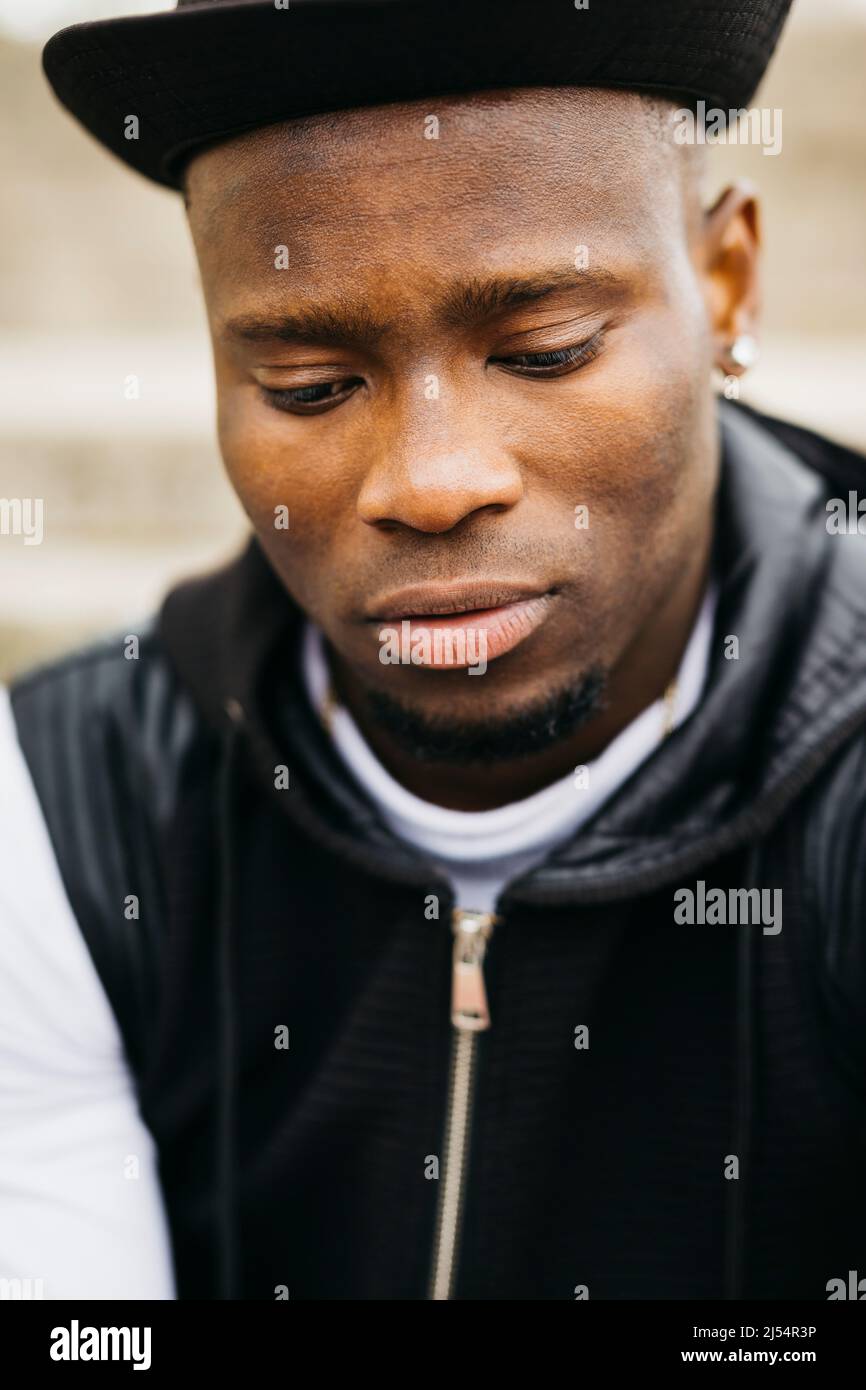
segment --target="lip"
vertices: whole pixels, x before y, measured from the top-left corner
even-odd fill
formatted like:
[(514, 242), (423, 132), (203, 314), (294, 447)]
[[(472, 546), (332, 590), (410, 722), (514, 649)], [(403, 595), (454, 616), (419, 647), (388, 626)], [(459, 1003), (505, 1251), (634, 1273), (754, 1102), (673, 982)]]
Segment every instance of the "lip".
[(431, 584), (408, 586), (385, 596), (369, 605), (368, 621), (378, 622), (457, 614), (499, 609), (549, 595), (551, 589), (501, 580), (483, 581), (452, 581), (446, 584)]
[[(401, 665), (410, 661), (426, 670), (456, 670), (470, 668), (480, 674), (489, 663), (517, 647), (536, 631), (546, 619), (553, 601), (553, 594), (549, 590), (504, 602), (489, 604), (489, 589), (468, 594), (465, 589), (437, 590), (433, 596), (429, 588), (401, 592), (399, 602), (383, 605), (384, 613), (373, 621), (380, 627), (380, 641), (384, 641), (384, 629), (399, 636)], [(481, 593), (486, 606), (464, 606), (473, 601), (476, 605)], [(413, 611), (406, 611), (407, 596), (411, 592)], [(442, 607), (447, 601), (452, 604), (450, 610)], [(504, 590), (500, 586), (495, 591), (498, 597)]]

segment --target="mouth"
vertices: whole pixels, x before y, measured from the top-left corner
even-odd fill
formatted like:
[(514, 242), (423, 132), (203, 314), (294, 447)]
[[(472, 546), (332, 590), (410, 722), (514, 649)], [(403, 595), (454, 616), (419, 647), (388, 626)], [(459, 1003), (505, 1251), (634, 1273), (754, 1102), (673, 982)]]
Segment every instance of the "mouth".
[(371, 605), (374, 614), (366, 621), (377, 630), (380, 642), (392, 641), (391, 652), (400, 651), (386, 660), (419, 665), (427, 669), (483, 669), (489, 661), (501, 657), (525, 641), (547, 619), (556, 592), (505, 583), (478, 584), (451, 584), (444, 586), (414, 586), (395, 593)]

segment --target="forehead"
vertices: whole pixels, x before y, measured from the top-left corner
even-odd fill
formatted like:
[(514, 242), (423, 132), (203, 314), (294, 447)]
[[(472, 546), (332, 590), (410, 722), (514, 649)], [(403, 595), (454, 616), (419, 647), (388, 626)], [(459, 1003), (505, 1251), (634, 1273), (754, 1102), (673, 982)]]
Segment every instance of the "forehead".
[(209, 291), (255, 283), (273, 263), (275, 245), (288, 247), (288, 277), (312, 285), (347, 281), (375, 267), (380, 275), (442, 275), (457, 265), (472, 271), (497, 271), (542, 257), (548, 263), (573, 264), (577, 246), (586, 247), (589, 259), (625, 263), (657, 259), (675, 232), (682, 204), (678, 150), (635, 93), (585, 89), (521, 89), (342, 112), (271, 126), (215, 146), (192, 159), (187, 174), (190, 225)]

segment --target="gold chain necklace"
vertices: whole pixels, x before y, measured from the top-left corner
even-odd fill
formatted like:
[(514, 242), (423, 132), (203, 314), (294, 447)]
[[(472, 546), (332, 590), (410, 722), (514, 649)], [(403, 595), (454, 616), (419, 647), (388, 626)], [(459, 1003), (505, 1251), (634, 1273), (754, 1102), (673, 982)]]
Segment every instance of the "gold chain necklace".
[(675, 717), (675, 709), (678, 691), (678, 682), (675, 676), (666, 688), (663, 697), (664, 714), (662, 732), (660, 741), (662, 742), (673, 732)]

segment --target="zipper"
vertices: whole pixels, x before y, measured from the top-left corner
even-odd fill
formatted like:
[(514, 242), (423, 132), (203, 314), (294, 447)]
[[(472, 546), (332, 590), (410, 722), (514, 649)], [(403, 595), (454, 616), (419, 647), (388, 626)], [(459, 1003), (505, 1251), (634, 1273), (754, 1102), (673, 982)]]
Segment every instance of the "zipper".
[(453, 946), (451, 1008), (452, 1039), (444, 1143), (444, 1175), (438, 1198), (430, 1278), (429, 1299), (438, 1301), (452, 1299), (461, 1236), (469, 1154), (479, 1035), (491, 1026), (483, 969), (487, 945), (494, 927), (501, 920), (494, 914), (454, 908), (452, 915)]

